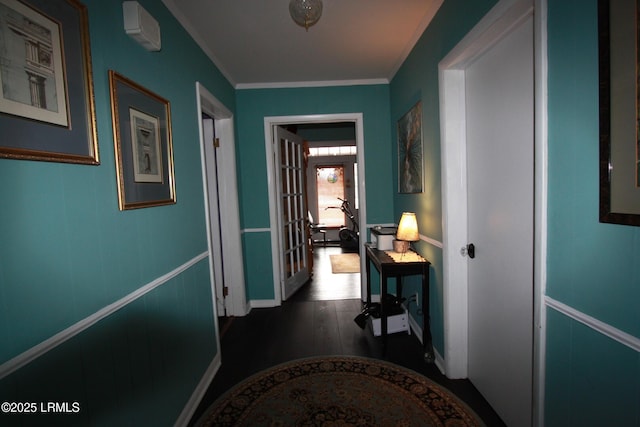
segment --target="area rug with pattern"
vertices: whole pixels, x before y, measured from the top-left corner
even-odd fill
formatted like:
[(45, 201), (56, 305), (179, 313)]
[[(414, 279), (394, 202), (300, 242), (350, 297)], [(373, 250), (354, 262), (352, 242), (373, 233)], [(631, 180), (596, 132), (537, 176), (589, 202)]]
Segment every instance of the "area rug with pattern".
[(302, 359), (286, 363), (258, 373), (239, 384), (218, 399), (198, 421), (197, 426), (376, 426), (485, 426), (478, 416), (463, 402), (448, 390), (416, 372), (384, 361), (358, 357), (341, 356)]

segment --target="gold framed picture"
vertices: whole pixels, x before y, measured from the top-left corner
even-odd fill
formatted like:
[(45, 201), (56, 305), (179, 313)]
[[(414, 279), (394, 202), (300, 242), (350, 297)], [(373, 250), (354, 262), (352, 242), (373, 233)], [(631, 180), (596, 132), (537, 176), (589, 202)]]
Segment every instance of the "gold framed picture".
[(119, 209), (124, 210), (172, 204), (176, 203), (171, 126), (170, 102), (115, 71), (109, 70), (109, 79), (117, 174)]
[(85, 6), (76, 0), (0, 0), (0, 105), (0, 157), (18, 159), (88, 164), (97, 165), (99, 161), (87, 11)]

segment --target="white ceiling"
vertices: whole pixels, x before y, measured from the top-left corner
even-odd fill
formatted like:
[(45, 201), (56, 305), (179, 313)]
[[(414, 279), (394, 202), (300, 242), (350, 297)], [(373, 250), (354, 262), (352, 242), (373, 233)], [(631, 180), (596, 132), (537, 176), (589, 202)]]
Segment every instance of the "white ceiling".
[(288, 9), (289, 0), (161, 0), (191, 35), (235, 88), (312, 86), (375, 83), (389, 83), (444, 0), (323, 0), (323, 14), (318, 23), (306, 31), (291, 19)]

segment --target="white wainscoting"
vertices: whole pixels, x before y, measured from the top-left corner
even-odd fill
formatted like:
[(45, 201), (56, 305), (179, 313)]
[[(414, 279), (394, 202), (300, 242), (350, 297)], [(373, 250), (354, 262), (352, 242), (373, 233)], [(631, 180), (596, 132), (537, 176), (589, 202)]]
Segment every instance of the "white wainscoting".
[(195, 257), (173, 270), (145, 285), (139, 288), (117, 301), (107, 306), (58, 333), (46, 340), (15, 357), (0, 365), (0, 379), (7, 376), (75, 336), (122, 308), (179, 275), (210, 255), (207, 251)]
[(545, 305), (575, 320), (600, 333), (640, 353), (640, 338), (634, 336), (605, 323), (593, 317), (579, 311), (567, 305), (545, 295)]
[[(423, 335), (423, 327), (417, 322), (413, 316), (409, 312), (409, 321), (410, 327), (413, 332), (416, 336), (421, 344), (424, 344), (422, 339)], [(444, 359), (440, 353), (439, 353), (435, 347), (433, 348), (436, 362), (434, 362), (442, 374), (444, 374)]]
[(221, 352), (219, 348), (216, 355), (210, 364), (195, 390), (174, 425), (175, 426), (187, 426), (191, 420), (192, 417), (209, 387), (213, 379), (221, 366)]

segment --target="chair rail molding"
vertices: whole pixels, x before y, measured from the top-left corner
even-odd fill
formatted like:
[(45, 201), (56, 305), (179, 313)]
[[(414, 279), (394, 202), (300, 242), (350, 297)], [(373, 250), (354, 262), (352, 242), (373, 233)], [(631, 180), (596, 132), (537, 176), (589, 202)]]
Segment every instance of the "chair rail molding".
[(0, 365), (0, 380), (33, 361), (44, 354), (91, 327), (98, 322), (169, 281), (187, 270), (199, 262), (209, 257), (209, 252), (205, 251), (173, 270), (134, 291), (113, 303), (106, 306), (100, 310), (76, 323), (15, 357)]

